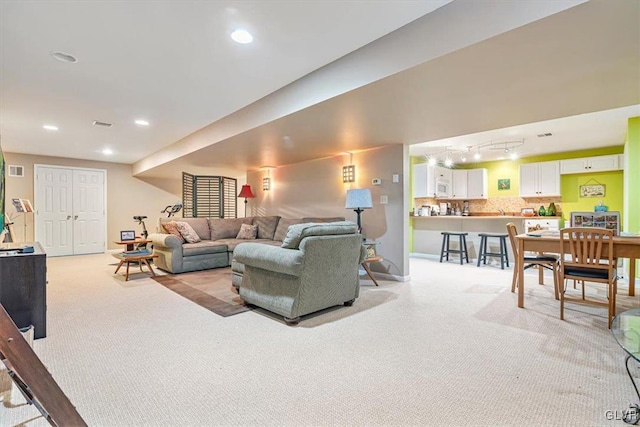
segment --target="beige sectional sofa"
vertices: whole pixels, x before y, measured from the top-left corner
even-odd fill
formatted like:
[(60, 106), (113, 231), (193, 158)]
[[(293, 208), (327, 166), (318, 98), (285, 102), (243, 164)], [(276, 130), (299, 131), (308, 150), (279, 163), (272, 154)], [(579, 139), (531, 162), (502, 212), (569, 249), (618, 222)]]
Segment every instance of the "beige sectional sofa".
[[(187, 218), (162, 218), (156, 232), (147, 236), (152, 243), (154, 252), (158, 257), (153, 261), (160, 269), (173, 273), (178, 273), (230, 266), (233, 256), (233, 252), (237, 245), (247, 242), (276, 246), (280, 246), (286, 235), (290, 225), (305, 223), (343, 221), (344, 217), (332, 218), (313, 218), (309, 217), (297, 219), (283, 218), (279, 216), (266, 216), (229, 219)], [(182, 242), (177, 236), (167, 233), (161, 224), (170, 221), (184, 221), (191, 225), (201, 241), (197, 243)], [(249, 240), (236, 239), (242, 224), (257, 225), (257, 238)]]

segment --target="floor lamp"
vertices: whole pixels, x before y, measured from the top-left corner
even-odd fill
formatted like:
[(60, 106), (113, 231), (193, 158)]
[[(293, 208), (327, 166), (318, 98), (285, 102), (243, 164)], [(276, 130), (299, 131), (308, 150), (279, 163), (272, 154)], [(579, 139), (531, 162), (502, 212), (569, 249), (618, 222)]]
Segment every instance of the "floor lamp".
[(358, 231), (362, 233), (361, 218), (361, 213), (364, 209), (368, 209), (372, 208), (372, 198), (371, 193), (369, 189), (353, 189), (347, 190), (346, 201), (345, 209), (353, 209), (357, 214), (357, 221)]
[(249, 198), (253, 198), (256, 196), (252, 193), (250, 185), (246, 184), (248, 185), (243, 185), (239, 194), (238, 197), (242, 197), (246, 200), (244, 200), (245, 208), (245, 216), (246, 218), (247, 210), (247, 199)]

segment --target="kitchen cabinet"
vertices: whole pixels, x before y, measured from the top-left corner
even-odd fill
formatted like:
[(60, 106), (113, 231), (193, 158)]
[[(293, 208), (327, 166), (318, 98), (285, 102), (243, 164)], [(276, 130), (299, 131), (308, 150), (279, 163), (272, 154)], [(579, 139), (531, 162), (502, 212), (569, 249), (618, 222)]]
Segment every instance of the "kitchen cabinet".
[(520, 197), (539, 197), (560, 196), (560, 161), (549, 161), (551, 162), (530, 163), (520, 165)]
[(452, 192), (451, 199), (466, 199), (468, 192), (468, 170), (452, 170), (452, 185), (451, 183)]
[(478, 169), (458, 170), (452, 170), (452, 194), (451, 199), (487, 199), (488, 190), (487, 169), (483, 168)]
[(472, 169), (468, 170), (467, 187), (467, 199), (488, 199), (488, 174), (486, 168), (481, 168), (479, 169)]
[(604, 156), (598, 156), (585, 158), (569, 159), (560, 161), (560, 174), (571, 174), (593, 172), (597, 172), (617, 170), (621, 169), (620, 155), (606, 155)]
[(544, 219), (540, 218), (541, 219), (528, 219), (524, 220), (524, 229), (526, 233), (541, 231), (558, 231), (560, 228), (560, 223), (561, 219), (557, 218)]
[(413, 198), (419, 198), (428, 197), (427, 188), (427, 172), (428, 164), (425, 163), (413, 164)]

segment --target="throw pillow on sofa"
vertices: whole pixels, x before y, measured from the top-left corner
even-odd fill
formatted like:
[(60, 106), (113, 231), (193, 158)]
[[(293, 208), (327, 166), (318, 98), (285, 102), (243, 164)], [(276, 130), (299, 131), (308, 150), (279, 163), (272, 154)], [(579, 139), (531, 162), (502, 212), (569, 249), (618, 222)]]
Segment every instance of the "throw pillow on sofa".
[(181, 243), (185, 243), (185, 240), (178, 229), (176, 221), (172, 221), (168, 222), (162, 223), (162, 226), (167, 233), (174, 235), (180, 239)]
[(258, 226), (256, 225), (242, 224), (240, 230), (237, 235), (235, 239), (252, 240), (256, 239), (258, 231)]
[(193, 228), (189, 224), (185, 222), (177, 221), (176, 224), (178, 230), (186, 242), (191, 243), (197, 243), (201, 241), (200, 237), (198, 235)]

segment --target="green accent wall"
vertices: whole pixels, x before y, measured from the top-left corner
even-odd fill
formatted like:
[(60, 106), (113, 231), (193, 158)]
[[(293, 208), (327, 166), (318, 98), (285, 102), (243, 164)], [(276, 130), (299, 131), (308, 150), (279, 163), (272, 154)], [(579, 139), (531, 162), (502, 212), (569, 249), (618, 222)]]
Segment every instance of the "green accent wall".
[(628, 125), (627, 138), (625, 148), (626, 154), (628, 178), (627, 181), (627, 197), (628, 203), (627, 210), (628, 216), (627, 220), (628, 226), (628, 231), (636, 232), (640, 232), (640, 117), (629, 118)]
[[(627, 165), (626, 192), (626, 198), (627, 204), (626, 211), (627, 215), (626, 222), (627, 226), (625, 231), (640, 232), (640, 117), (635, 117), (628, 120), (628, 124), (627, 135), (625, 143), (625, 149)], [(636, 277), (640, 276), (640, 262), (636, 262)]]
[[(594, 211), (594, 208), (602, 199), (603, 205), (608, 206), (608, 211), (620, 211), (622, 216), (624, 204), (623, 198), (624, 194), (623, 190), (624, 186), (623, 171), (606, 172), (579, 174), (561, 175), (561, 193), (563, 218), (566, 225), (570, 219), (570, 213), (573, 211)], [(588, 183), (597, 183), (605, 185), (605, 196), (600, 198), (595, 198), (579, 197), (579, 186)], [(623, 216), (620, 221), (624, 221)]]

